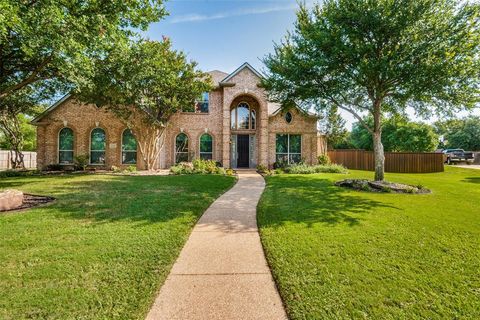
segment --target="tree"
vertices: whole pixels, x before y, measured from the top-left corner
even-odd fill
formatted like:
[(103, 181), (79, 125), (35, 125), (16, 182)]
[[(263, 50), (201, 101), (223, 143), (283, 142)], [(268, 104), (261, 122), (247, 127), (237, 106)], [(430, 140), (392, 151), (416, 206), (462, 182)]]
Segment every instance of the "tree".
[(345, 121), (340, 115), (338, 111), (338, 107), (334, 105), (326, 110), (319, 110), (319, 112), (324, 111), (325, 115), (322, 115), (320, 122), (322, 132), (324, 133), (327, 139), (327, 146), (330, 150), (336, 148), (336, 146), (344, 144), (347, 140), (348, 132), (345, 127)]
[[(412, 122), (402, 117), (397, 116), (384, 120), (382, 131), (382, 143), (386, 152), (431, 152), (435, 150), (438, 144), (438, 136), (434, 131), (433, 127), (427, 124), (419, 122)], [(350, 139), (352, 144), (358, 149), (373, 150), (373, 141), (372, 136), (364, 126), (357, 122), (353, 127)], [(371, 126), (373, 122), (373, 118), (371, 117), (365, 120)]]
[[(305, 5), (301, 5), (293, 31), (279, 44), (275, 44), (274, 53), (263, 59), (269, 72), (263, 84), (269, 92), (272, 100), (279, 102), (295, 102), (301, 106), (309, 106), (313, 104), (322, 109), (328, 108), (332, 104), (352, 114), (373, 137), (375, 158), (375, 180), (384, 180), (384, 149), (382, 143), (382, 119), (394, 114), (404, 114), (407, 107), (411, 108), (420, 116), (428, 116), (433, 113), (451, 114), (459, 110), (473, 108), (479, 100), (479, 56), (480, 50), (479, 5), (456, 0), (327, 0), (320, 4), (316, 4), (312, 10), (308, 10)], [(365, 119), (369, 115), (373, 117), (373, 123), (369, 124)]]
[(147, 170), (151, 170), (154, 166), (164, 142), (164, 135), (170, 119), (173, 114), (179, 111), (194, 111), (195, 100), (203, 93), (212, 89), (212, 83), (209, 75), (198, 70), (196, 62), (188, 62), (184, 53), (172, 50), (170, 39), (164, 38), (162, 42), (145, 40), (131, 42), (128, 46), (114, 48), (106, 58), (97, 62), (93, 86), (83, 88), (78, 97), (85, 102), (94, 103), (98, 106), (104, 106), (125, 121), (137, 140), (139, 148)]
[[(20, 149), (23, 151), (36, 151), (36, 128), (28, 122), (32, 119), (24, 114), (21, 114), (17, 117), (19, 121), (19, 126), (23, 140), (23, 147)], [(3, 132), (0, 126), (0, 149), (9, 150), (13, 149), (11, 143), (7, 140), (7, 136)]]
[[(166, 14), (161, 0), (100, 1), (94, 0), (75, 0), (69, 1), (55, 0), (47, 1), (25, 0), (1, 0), (0, 6), (0, 114), (5, 120), (0, 125), (8, 124), (3, 129), (4, 133), (10, 134), (12, 128), (18, 128), (19, 122), (15, 117), (25, 112), (29, 106), (36, 105), (47, 99), (51, 99), (61, 92), (65, 93), (74, 90), (79, 86), (86, 86), (93, 74), (93, 61), (104, 55), (106, 51), (135, 35), (134, 28), (145, 30), (150, 22), (157, 21)], [(10, 136), (10, 140), (21, 138)], [(21, 154), (16, 157), (21, 160)]]
[(461, 148), (467, 150), (477, 151), (480, 150), (480, 117), (476, 116), (472, 116), (461, 119), (453, 119), (445, 121), (440, 121), (435, 123), (436, 130), (443, 138), (442, 148)]

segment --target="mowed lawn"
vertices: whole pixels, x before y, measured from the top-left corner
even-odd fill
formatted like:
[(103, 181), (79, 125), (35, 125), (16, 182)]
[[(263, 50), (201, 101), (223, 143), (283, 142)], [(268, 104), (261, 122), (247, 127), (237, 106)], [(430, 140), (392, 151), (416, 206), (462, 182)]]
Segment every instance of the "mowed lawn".
[(480, 319), (480, 170), (452, 168), (446, 168), (446, 172), (435, 174), (387, 174), (387, 180), (425, 186), (434, 191), (428, 195), (376, 194), (346, 190), (333, 186), (333, 181), (353, 177), (373, 178), (372, 172), (351, 171), (349, 175), (329, 174), (305, 175), (280, 175), (267, 178), (268, 186), (259, 205), (258, 221), (266, 254), (289, 315), (293, 319)]
[(198, 218), (215, 199), (233, 185), (235, 178), (220, 176), (146, 176), (68, 175), (51, 177), (8, 178), (0, 180), (0, 189), (13, 188), (32, 193), (57, 197), (56, 202), (48, 206), (17, 213), (0, 214), (0, 319), (143, 319)]

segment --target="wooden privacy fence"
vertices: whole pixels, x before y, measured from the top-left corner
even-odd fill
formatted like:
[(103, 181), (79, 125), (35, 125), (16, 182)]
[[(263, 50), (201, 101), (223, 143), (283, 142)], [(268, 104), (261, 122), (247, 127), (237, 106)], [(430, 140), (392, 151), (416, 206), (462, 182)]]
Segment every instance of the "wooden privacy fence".
[[(11, 169), (11, 154), (9, 150), (0, 150), (0, 170)], [(36, 158), (38, 153), (34, 152), (29, 152), (23, 151), (25, 152), (22, 152), (24, 156), (24, 160), (25, 168), (30, 169), (35, 169), (37, 164)]]
[[(444, 162), (442, 153), (424, 153), (396, 152), (385, 152), (385, 171), (395, 173), (423, 173), (444, 172)], [(374, 171), (374, 153), (370, 151), (360, 150), (334, 150), (332, 151), (328, 151), (328, 155), (333, 163), (341, 164), (342, 165), (349, 169), (356, 170), (361, 170)]]

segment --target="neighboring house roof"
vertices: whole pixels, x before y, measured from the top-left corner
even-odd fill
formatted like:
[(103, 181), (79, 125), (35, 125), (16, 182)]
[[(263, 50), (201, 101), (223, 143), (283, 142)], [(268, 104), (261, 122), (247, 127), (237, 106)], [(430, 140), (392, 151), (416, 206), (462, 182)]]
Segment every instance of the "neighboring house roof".
[(263, 78), (264, 76), (254, 68), (247, 62), (246, 62), (243, 64), (233, 72), (230, 74), (219, 83), (227, 83), (236, 75), (244, 69), (247, 68), (260, 78)]
[(71, 94), (66, 94), (66, 95), (52, 105), (39, 115), (33, 119), (30, 123), (34, 125), (39, 123), (39, 121), (43, 118), (60, 105), (64, 102), (68, 100), (71, 96)]

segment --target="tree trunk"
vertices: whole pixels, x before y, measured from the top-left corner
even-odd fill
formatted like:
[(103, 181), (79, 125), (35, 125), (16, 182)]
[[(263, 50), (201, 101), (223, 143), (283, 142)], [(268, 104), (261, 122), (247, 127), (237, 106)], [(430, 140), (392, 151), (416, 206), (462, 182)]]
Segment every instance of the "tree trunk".
[(384, 148), (381, 139), (382, 134), (381, 119), (381, 104), (377, 99), (374, 103), (374, 119), (373, 142), (374, 152), (375, 170), (375, 174), (374, 181), (384, 181), (384, 162), (385, 164)]
[(382, 145), (381, 138), (381, 131), (379, 132), (374, 132), (373, 135), (374, 154), (375, 166), (375, 175), (374, 180), (377, 181), (383, 181), (384, 179), (384, 160), (385, 162), (383, 143)]

